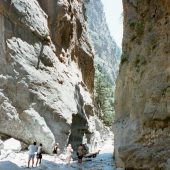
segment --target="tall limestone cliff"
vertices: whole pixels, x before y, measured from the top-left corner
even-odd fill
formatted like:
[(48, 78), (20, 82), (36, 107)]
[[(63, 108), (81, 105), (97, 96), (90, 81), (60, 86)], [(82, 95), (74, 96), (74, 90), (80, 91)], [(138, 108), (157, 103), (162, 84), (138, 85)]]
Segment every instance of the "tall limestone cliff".
[(86, 12), (87, 16), (88, 30), (91, 40), (93, 47), (94, 53), (95, 75), (94, 93), (96, 105), (98, 109), (98, 114), (104, 121), (107, 125), (111, 125), (114, 118), (114, 112), (113, 108), (114, 99), (115, 83), (119, 66), (121, 52), (119, 47), (117, 45), (114, 40), (110, 35), (110, 31), (107, 24), (105, 16), (103, 4), (102, 4), (101, 0), (90, 0), (87, 4), (87, 8)]
[(59, 142), (63, 150), (68, 142), (72, 143), (74, 148), (86, 136), (88, 142), (92, 137), (95, 141), (96, 120), (94, 118), (92, 97), (93, 93), (94, 75), (93, 56), (87, 35), (86, 24), (84, 17), (84, 6), (83, 1), (71, 0), (1, 0), (0, 3), (0, 135), (1, 139), (13, 137), (27, 144), (35, 140), (42, 143), (46, 152), (50, 152), (54, 142)]
[(115, 150), (117, 166), (127, 167), (127, 169), (166, 170), (170, 170), (170, 161), (169, 157), (170, 153), (170, 74), (170, 0), (134, 0), (123, 0), (124, 12), (124, 27), (123, 50), (119, 76), (116, 87), (116, 118), (114, 126), (115, 128)]

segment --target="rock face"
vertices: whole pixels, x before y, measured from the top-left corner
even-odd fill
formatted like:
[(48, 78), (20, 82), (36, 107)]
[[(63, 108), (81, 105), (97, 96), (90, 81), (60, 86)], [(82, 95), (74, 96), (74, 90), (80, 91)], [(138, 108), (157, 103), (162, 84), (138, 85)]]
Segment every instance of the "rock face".
[(108, 122), (109, 119), (111, 124), (112, 123), (113, 113), (114, 115), (113, 107), (114, 99), (115, 83), (118, 71), (120, 60), (120, 56), (121, 52), (119, 47), (117, 45), (114, 40), (110, 35), (110, 33), (106, 20), (103, 5), (101, 1), (101, 0), (95, 1), (97, 0), (90, 0), (86, 5), (86, 12), (87, 16), (88, 30), (91, 40), (93, 46), (94, 54), (95, 73), (95, 77), (94, 92), (96, 105), (98, 109), (99, 116), (103, 119), (105, 123), (109, 123)]
[(150, 170), (169, 169), (169, 158), (170, 152), (169, 148), (170, 136), (170, 62), (170, 1), (166, 0), (154, 1), (156, 0), (150, 1), (146, 0), (142, 1), (124, 0), (124, 27), (123, 50), (119, 76), (116, 89), (116, 118), (114, 126), (115, 128), (115, 150), (117, 166), (120, 166), (133, 169), (148, 169)]
[(35, 140), (39, 143), (43, 143), (44, 151), (51, 152), (52, 145), (56, 142), (60, 142), (62, 150), (70, 141), (75, 146), (78, 142), (81, 143), (84, 135), (87, 135), (89, 140), (95, 129), (89, 122), (94, 122), (92, 118), (93, 114), (93, 104), (91, 96), (93, 91), (93, 82), (94, 76), (93, 57), (86, 31), (86, 23), (84, 17), (84, 10), (83, 1), (71, 0), (28, 0), (1, 0), (0, 3), (0, 134), (1, 138), (8, 138), (12, 137), (28, 144)]

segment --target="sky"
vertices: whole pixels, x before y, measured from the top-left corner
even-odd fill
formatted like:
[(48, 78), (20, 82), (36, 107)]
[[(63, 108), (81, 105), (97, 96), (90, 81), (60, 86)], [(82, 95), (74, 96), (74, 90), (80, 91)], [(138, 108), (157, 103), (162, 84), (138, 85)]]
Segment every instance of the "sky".
[(105, 16), (106, 14), (106, 20), (108, 24), (108, 26), (110, 30), (111, 35), (114, 39), (119, 47), (121, 47), (121, 45), (123, 34), (123, 21), (122, 12), (123, 14), (122, 0), (101, 0), (104, 6)]

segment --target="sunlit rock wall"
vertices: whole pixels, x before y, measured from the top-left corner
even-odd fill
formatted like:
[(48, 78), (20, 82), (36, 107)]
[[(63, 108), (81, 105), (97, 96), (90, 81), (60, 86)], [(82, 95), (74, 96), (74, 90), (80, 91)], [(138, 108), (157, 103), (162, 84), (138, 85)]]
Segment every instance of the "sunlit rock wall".
[(170, 30), (170, 0), (142, 0), (144, 1), (136, 0), (123, 0), (124, 8), (124, 27), (123, 50), (119, 76), (116, 89), (116, 100), (115, 104), (116, 108), (116, 119), (114, 124), (115, 132), (115, 153), (117, 166), (120, 166), (133, 169), (147, 169), (151, 170), (168, 169), (170, 168), (170, 162), (169, 157), (170, 153), (170, 149), (169, 145), (170, 141)]
[[(86, 32), (86, 23), (84, 17), (84, 10), (83, 1), (71, 0), (28, 0), (1, 0), (0, 3), (0, 136), (7, 138), (13, 137), (29, 145), (33, 141), (42, 142), (45, 152), (51, 152), (52, 145), (56, 142), (60, 143), (63, 150), (69, 141), (74, 145), (82, 142), (82, 136), (88, 134), (92, 135), (96, 128), (90, 124), (93, 113), (93, 104), (92, 100), (93, 92), (93, 80), (94, 76), (93, 57)], [(75, 116), (78, 117), (77, 128), (75, 138), (70, 139)]]

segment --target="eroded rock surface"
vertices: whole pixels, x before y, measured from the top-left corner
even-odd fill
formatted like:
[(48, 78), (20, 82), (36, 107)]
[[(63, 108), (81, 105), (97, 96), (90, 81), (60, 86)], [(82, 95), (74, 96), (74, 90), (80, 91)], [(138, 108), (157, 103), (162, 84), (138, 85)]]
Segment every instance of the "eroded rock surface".
[(170, 66), (170, 1), (164, 0), (157, 1), (155, 0), (150, 1), (146, 0), (141, 1), (139, 0), (134, 1), (132, 0), (124, 0), (124, 28), (123, 51), (119, 76), (117, 83), (116, 94), (116, 120), (114, 125), (115, 129), (115, 145), (116, 161), (118, 166), (134, 169), (151, 169), (155, 170), (164, 169), (169, 169), (169, 160), (170, 150), (169, 150), (170, 134)]
[[(83, 135), (88, 134), (88, 141), (96, 129), (90, 125), (91, 120), (95, 123), (92, 118), (94, 114), (93, 109), (94, 109), (92, 99), (94, 71), (93, 62), (93, 56), (86, 32), (86, 23), (84, 17), (84, 10), (83, 1), (55, 0), (48, 1), (44, 0), (1, 0), (0, 3), (0, 136), (7, 138), (13, 137), (27, 144), (35, 140), (39, 143), (43, 143), (44, 151), (51, 152), (52, 145), (56, 142), (60, 142), (62, 150), (67, 145), (68, 141), (72, 143), (74, 147), (78, 142), (82, 142)], [(74, 129), (74, 137), (70, 138)], [(73, 118), (77, 117), (78, 121)]]

